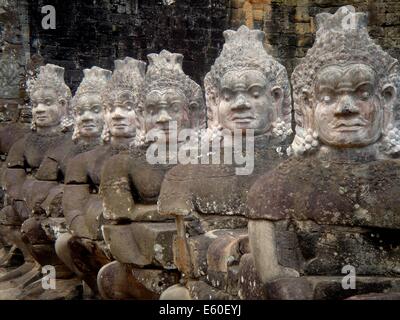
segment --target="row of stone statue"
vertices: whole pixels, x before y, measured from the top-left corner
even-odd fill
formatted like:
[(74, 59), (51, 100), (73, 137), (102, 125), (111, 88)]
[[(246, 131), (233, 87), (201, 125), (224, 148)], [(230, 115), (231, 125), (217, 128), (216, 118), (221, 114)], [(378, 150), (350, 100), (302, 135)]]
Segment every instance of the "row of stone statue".
[[(290, 85), (285, 68), (263, 50), (264, 32), (242, 26), (237, 31), (227, 30), (222, 51), (204, 80), (205, 104), (201, 88), (182, 71), (182, 55), (165, 51), (148, 55), (149, 64), (130, 58), (116, 61), (114, 72), (95, 67), (84, 70), (84, 77), (73, 99), (63, 79), (65, 69), (48, 63), (28, 85), (32, 108), (21, 109), (19, 122), (3, 122), (0, 134), (2, 152), (7, 155), (3, 167), (4, 206), (0, 213), (0, 299), (52, 299), (86, 297), (109, 299), (377, 299), (400, 298), (400, 162), (396, 159), (400, 151), (400, 137), (396, 124), (397, 87), (399, 75), (398, 62), (372, 41), (368, 34), (366, 15), (347, 5), (333, 14), (317, 14), (318, 29), (314, 45), (293, 72)], [(206, 129), (209, 139), (228, 140), (227, 132), (254, 130), (254, 171), (249, 175), (236, 175), (237, 163), (199, 164), (149, 163), (146, 155), (150, 146), (162, 143), (178, 151), (183, 142), (174, 140), (170, 125), (174, 120), (178, 129)], [(43, 268), (54, 271), (56, 288), (44, 287)], [(150, 130), (164, 132), (165, 139), (148, 139)], [(291, 135), (292, 115), (295, 122), (295, 136)], [(349, 286), (343, 285), (350, 270)], [(32, 114), (31, 129), (29, 125), (29, 110)], [(344, 24), (350, 17), (354, 25)]]

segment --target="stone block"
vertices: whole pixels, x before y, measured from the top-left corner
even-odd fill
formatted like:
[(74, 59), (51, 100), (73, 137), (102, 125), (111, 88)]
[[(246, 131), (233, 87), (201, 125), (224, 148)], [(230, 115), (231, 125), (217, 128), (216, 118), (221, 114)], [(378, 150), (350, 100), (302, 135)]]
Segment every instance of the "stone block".
[(174, 269), (173, 256), (173, 238), (176, 233), (176, 228), (175, 223), (156, 223), (135, 222), (125, 225), (103, 225), (103, 236), (110, 249), (113, 256), (119, 261), (123, 263), (131, 263), (139, 267), (150, 266), (161, 266), (168, 269)]

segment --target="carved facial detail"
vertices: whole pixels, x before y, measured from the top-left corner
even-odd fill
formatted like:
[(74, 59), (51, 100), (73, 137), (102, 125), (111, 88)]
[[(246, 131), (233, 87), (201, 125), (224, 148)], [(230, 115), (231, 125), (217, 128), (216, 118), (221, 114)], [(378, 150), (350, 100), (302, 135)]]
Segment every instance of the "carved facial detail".
[(144, 115), (146, 130), (148, 131), (153, 129), (162, 131), (168, 141), (170, 136), (173, 134), (174, 126), (170, 127), (170, 123), (175, 122), (178, 131), (189, 126), (188, 115), (186, 111), (188, 106), (188, 102), (186, 96), (179, 91), (171, 88), (167, 89), (161, 90), (153, 90), (147, 94), (145, 102)]
[(33, 120), (37, 127), (53, 127), (59, 125), (63, 116), (66, 105), (66, 99), (58, 97), (56, 90), (49, 88), (39, 88), (33, 92), (31, 96), (32, 106), (32, 114)]
[(112, 104), (106, 112), (106, 119), (112, 136), (119, 137), (130, 138), (135, 136), (136, 132), (136, 125), (137, 121), (136, 114), (134, 108), (135, 102), (131, 92), (125, 91), (118, 94), (114, 100), (113, 98)]
[(254, 129), (256, 135), (264, 133), (269, 131), (273, 122), (276, 118), (275, 104), (277, 99), (281, 99), (282, 90), (278, 89), (273, 93), (268, 87), (266, 78), (261, 72), (254, 70), (246, 70), (244, 71), (230, 71), (225, 74), (221, 81), (220, 102), (219, 101), (218, 115), (219, 121), (223, 128), (231, 130), (239, 129), (243, 130), (250, 129)]
[(362, 64), (353, 64), (344, 66), (329, 66), (321, 70), (316, 79), (315, 92), (316, 96), (314, 116), (315, 126), (321, 141), (328, 145), (345, 147), (362, 146), (367, 146), (377, 141), (381, 136), (383, 125), (383, 107), (379, 98), (379, 94), (376, 90), (377, 86), (375, 72), (369, 66)]
[(80, 135), (84, 137), (100, 137), (103, 127), (103, 111), (101, 97), (97, 94), (92, 93), (88, 93), (83, 95), (78, 99), (75, 110), (75, 121)]

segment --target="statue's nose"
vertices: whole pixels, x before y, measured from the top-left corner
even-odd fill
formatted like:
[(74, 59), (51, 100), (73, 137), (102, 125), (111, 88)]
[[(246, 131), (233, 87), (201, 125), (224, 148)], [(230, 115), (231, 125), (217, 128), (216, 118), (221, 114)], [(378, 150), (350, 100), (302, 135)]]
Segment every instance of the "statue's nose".
[(232, 107), (232, 110), (241, 110), (250, 109), (250, 104), (246, 98), (243, 94), (239, 94), (236, 99)]
[(352, 98), (348, 96), (345, 96), (344, 98), (340, 100), (335, 111), (335, 115), (343, 116), (344, 115), (349, 115), (354, 114), (359, 112), (359, 108), (357, 106), (354, 102)]
[(158, 123), (167, 122), (171, 121), (172, 119), (166, 110), (163, 109), (160, 113), (160, 114), (157, 120)]
[(116, 107), (113, 113), (112, 118), (114, 120), (124, 119), (125, 117), (123, 116), (122, 109), (120, 107)]

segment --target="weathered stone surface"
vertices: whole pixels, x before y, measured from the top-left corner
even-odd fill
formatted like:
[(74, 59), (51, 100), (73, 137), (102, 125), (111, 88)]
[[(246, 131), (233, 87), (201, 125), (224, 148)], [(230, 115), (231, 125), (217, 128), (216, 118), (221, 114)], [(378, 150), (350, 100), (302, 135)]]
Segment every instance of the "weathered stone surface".
[[(222, 51), (211, 70), (206, 76), (204, 83), (206, 91), (208, 114), (209, 140), (220, 139), (222, 148), (219, 152), (222, 157), (230, 150), (224, 144), (233, 134), (234, 130), (254, 129), (255, 137), (250, 138), (254, 144), (254, 166), (249, 174), (240, 175), (236, 172), (239, 165), (234, 163), (186, 165), (178, 165), (169, 171), (162, 185), (159, 201), (160, 214), (174, 214), (182, 229), (175, 242), (175, 260), (178, 268), (190, 282), (196, 280), (203, 281), (220, 291), (219, 295), (238, 296), (239, 262), (242, 255), (247, 252), (247, 232), (241, 228), (246, 227), (247, 221), (243, 217), (247, 210), (246, 203), (247, 193), (251, 186), (261, 173), (273, 167), (282, 159), (277, 150), (284, 150), (286, 141), (291, 132), (289, 127), (290, 119), (290, 90), (284, 68), (268, 55), (263, 46), (264, 35), (261, 31), (251, 30), (242, 25), (237, 31), (227, 30), (224, 34), (226, 42)], [(254, 101), (251, 96), (251, 92), (237, 89), (243, 87), (248, 88), (253, 85), (261, 86), (263, 94), (259, 97), (260, 101)], [(242, 118), (247, 114), (252, 114), (252, 120), (247, 122), (235, 121)], [(182, 250), (182, 241), (187, 244), (187, 250)], [(229, 88), (229, 93), (224, 92), (221, 88)], [(276, 96), (268, 94), (275, 90)], [(182, 215), (187, 219), (183, 224)], [(247, 79), (245, 84), (239, 79)], [(274, 114), (270, 117), (266, 116), (270, 112)], [(269, 77), (263, 77), (267, 72)]]
[(243, 300), (261, 300), (266, 298), (264, 289), (261, 281), (258, 276), (251, 253), (247, 253), (242, 256), (240, 260), (239, 268), (238, 281), (238, 297)]
[(191, 298), (195, 300), (230, 300), (235, 298), (231, 296), (224, 292), (213, 287), (202, 281), (189, 281), (186, 286), (189, 290)]
[[(173, 239), (176, 232), (176, 224), (162, 218), (154, 212), (165, 173), (176, 164), (177, 152), (169, 152), (166, 162), (151, 162), (146, 151), (156, 149), (160, 154), (163, 147), (179, 149), (182, 143), (176, 140), (175, 136), (180, 130), (189, 128), (200, 129), (205, 126), (205, 114), (204, 101), (200, 86), (187, 76), (182, 69), (183, 55), (163, 50), (158, 54), (152, 54), (148, 55), (149, 64), (146, 72), (144, 88), (138, 95), (138, 106), (141, 110), (138, 114), (138, 120), (140, 124), (137, 134), (137, 147), (133, 148), (110, 159), (104, 166), (101, 184), (101, 193), (103, 198), (104, 216), (108, 223), (102, 227), (104, 238), (112, 254), (119, 262), (127, 264), (132, 268), (141, 267), (161, 267), (160, 272), (175, 274), (171, 269), (175, 269), (172, 248)], [(140, 289), (142, 285), (139, 280), (131, 280), (139, 286), (126, 291), (126, 299), (133, 296), (137, 298), (138, 290), (146, 296), (146, 292)], [(114, 286), (108, 282), (99, 286), (108, 288)], [(103, 269), (104, 275), (109, 273), (106, 265)], [(109, 268), (116, 267), (112, 263)]]
[[(345, 266), (353, 267), (361, 284), (357, 288), (361, 294), (382, 292), (391, 287), (391, 277), (399, 273), (398, 230), (400, 226), (398, 193), (399, 165), (397, 158), (400, 150), (393, 110), (396, 100), (396, 80), (398, 72), (398, 61), (383, 51), (368, 35), (366, 14), (354, 13), (354, 8), (348, 6), (340, 8), (335, 14), (322, 14), (317, 16), (318, 28), (316, 42), (295, 70), (292, 76), (296, 122), (296, 135), (291, 147), (294, 157), (284, 162), (259, 179), (253, 186), (248, 195), (249, 215), (249, 239), (257, 272), (265, 285), (268, 299), (341, 299), (353, 295), (342, 288), (340, 282), (332, 282), (330, 277), (339, 276)], [(342, 21), (351, 18), (355, 18), (353, 28), (346, 27)], [(352, 90), (360, 90), (357, 96), (351, 95)], [(395, 284), (393, 290), (399, 290)]]
[(105, 240), (108, 244), (113, 255), (117, 260), (123, 263), (131, 263), (137, 266), (142, 267), (153, 265), (154, 266), (161, 266), (167, 269), (175, 268), (173, 261), (172, 246), (173, 238), (176, 233), (176, 228), (175, 223), (139, 222), (134, 222), (128, 225), (103, 225), (103, 232)]

